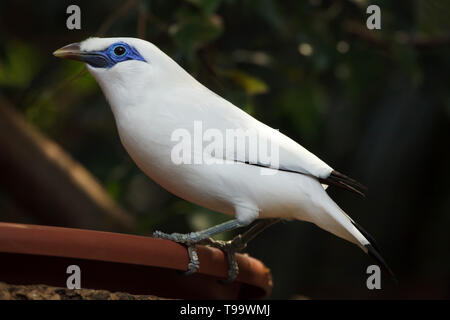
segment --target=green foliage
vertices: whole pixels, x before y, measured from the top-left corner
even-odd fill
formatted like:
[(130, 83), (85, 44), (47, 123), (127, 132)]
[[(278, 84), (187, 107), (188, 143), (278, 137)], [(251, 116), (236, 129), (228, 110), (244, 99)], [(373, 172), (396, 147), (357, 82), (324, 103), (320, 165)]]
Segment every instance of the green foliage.
[(192, 55), (196, 51), (215, 40), (223, 33), (223, 27), (221, 19), (217, 16), (204, 13), (199, 14), (189, 8), (185, 8), (177, 12), (177, 23), (171, 26), (169, 32), (178, 48), (182, 52)]
[(231, 79), (243, 89), (249, 96), (265, 93), (268, 91), (268, 87), (266, 83), (260, 79), (259, 79), (244, 72), (237, 70), (230, 70), (227, 75)]
[(33, 47), (25, 42), (15, 40), (7, 43), (4, 49), (5, 51), (5, 58), (0, 60), (0, 86), (23, 89), (32, 81), (41, 66), (42, 58)]
[(284, 91), (280, 101), (281, 102), (280, 106), (282, 109), (290, 119), (294, 119), (299, 128), (302, 137), (303, 137), (307, 140), (311, 140), (318, 135), (321, 129), (320, 120), (320, 113), (321, 107), (325, 105), (324, 97), (319, 85), (304, 85), (300, 87), (291, 88)]

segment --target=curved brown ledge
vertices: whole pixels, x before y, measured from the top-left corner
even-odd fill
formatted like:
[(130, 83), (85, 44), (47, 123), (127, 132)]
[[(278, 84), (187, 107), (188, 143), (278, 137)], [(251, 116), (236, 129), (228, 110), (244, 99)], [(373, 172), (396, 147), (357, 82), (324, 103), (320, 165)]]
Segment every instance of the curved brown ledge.
[(65, 287), (67, 278), (66, 267), (72, 264), (80, 265), (81, 271), (81, 286), (85, 288), (127, 292), (134, 294), (148, 294), (171, 298), (194, 299), (253, 299), (264, 298), (270, 293), (272, 286), (270, 270), (261, 262), (246, 255), (238, 254), (236, 258), (240, 269), (240, 274), (233, 284), (225, 284), (219, 281), (227, 276), (227, 265), (226, 258), (220, 250), (204, 246), (198, 246), (198, 253), (201, 264), (199, 272), (191, 276), (185, 276), (182, 271), (186, 270), (189, 258), (185, 247), (171, 241), (142, 236), (78, 229), (32, 225), (0, 223), (0, 281), (17, 284), (44, 284)]

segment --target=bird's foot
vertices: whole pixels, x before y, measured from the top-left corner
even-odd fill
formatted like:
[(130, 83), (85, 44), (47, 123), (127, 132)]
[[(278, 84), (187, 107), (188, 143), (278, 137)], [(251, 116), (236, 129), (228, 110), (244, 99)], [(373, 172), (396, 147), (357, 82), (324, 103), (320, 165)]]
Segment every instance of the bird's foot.
[(186, 234), (176, 233), (169, 234), (159, 231), (155, 231), (152, 237), (169, 240), (185, 245), (187, 247), (190, 261), (188, 265), (188, 269), (184, 274), (189, 275), (196, 273), (200, 267), (200, 263), (197, 252), (196, 247), (197, 244), (206, 245), (217, 248), (224, 252), (227, 256), (229, 268), (228, 273), (228, 278), (224, 281), (227, 283), (233, 282), (236, 278), (239, 272), (239, 268), (235, 256), (236, 252), (244, 249), (247, 244), (242, 240), (241, 234), (229, 241), (215, 240), (211, 238), (203, 239), (198, 233), (194, 232)]
[(160, 231), (156, 231), (153, 233), (153, 237), (163, 239), (169, 240), (185, 245), (187, 248), (189, 256), (189, 260), (188, 269), (184, 274), (189, 275), (196, 273), (200, 267), (200, 263), (196, 249), (196, 245), (204, 239), (199, 237), (198, 233), (194, 232), (186, 234), (176, 233), (169, 234)]
[(201, 241), (201, 245), (202, 244), (208, 245), (219, 249), (223, 251), (227, 256), (229, 269), (228, 270), (228, 278), (223, 282), (227, 283), (231, 283), (235, 280), (239, 273), (239, 268), (235, 256), (236, 252), (243, 250), (247, 245), (243, 240), (241, 235), (239, 235), (229, 241), (213, 240), (215, 239), (209, 238)]

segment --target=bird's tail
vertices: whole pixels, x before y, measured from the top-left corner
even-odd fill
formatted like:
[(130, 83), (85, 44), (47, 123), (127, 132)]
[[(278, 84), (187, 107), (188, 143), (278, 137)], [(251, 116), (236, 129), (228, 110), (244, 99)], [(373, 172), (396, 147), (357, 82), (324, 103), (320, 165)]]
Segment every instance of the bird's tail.
[(358, 245), (363, 251), (376, 260), (383, 270), (388, 273), (397, 284), (396, 277), (381, 255), (379, 248), (374, 238), (357, 223), (352, 219), (335, 203), (329, 198), (331, 202), (327, 212), (326, 217), (322, 217), (316, 224), (320, 227), (342, 238)]
[(391, 269), (387, 264), (384, 259), (380, 254), (380, 250), (374, 238), (357, 223), (353, 220), (349, 218), (354, 227), (360, 232), (367, 241), (369, 243), (362, 245), (364, 246), (363, 250), (370, 256), (379, 263), (384, 270), (389, 274), (395, 283), (398, 283), (397, 279), (395, 275)]

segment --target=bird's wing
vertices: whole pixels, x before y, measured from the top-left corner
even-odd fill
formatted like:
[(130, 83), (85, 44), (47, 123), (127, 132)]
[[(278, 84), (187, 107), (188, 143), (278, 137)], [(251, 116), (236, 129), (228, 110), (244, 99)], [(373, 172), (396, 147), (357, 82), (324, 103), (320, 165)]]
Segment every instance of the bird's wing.
[[(214, 95), (214, 103), (205, 109), (205, 117), (210, 127), (216, 128), (241, 130), (241, 133), (251, 135), (257, 132), (258, 142), (258, 152), (249, 152), (249, 140), (245, 143), (235, 143), (234, 147), (230, 148), (224, 145), (223, 154), (224, 159), (289, 172), (309, 175), (315, 177), (323, 184), (337, 186), (362, 195), (366, 189), (363, 185), (333, 169), (318, 157), (296, 142), (280, 132), (257, 120), (232, 104), (216, 95)], [(261, 152), (261, 148), (266, 149)]]

